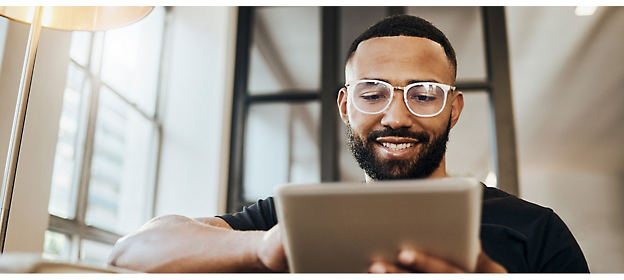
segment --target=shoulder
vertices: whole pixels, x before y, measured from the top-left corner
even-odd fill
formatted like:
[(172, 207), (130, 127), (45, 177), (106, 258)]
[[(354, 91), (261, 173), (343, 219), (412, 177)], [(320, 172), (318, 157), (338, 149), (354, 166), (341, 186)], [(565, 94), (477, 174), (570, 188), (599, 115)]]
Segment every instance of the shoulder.
[(497, 224), (510, 227), (520, 231), (537, 222), (547, 222), (554, 214), (553, 210), (522, 199), (499, 189), (485, 186), (483, 190), (483, 204), (482, 223), (488, 223)]

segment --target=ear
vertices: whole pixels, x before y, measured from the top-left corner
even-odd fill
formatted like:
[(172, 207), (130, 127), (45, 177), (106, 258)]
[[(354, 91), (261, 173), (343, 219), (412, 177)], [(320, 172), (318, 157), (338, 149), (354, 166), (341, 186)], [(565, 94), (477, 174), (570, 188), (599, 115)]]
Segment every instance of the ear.
[(337, 101), (337, 105), (340, 113), (340, 116), (345, 124), (349, 123), (348, 122), (347, 107), (347, 98), (348, 94), (346, 89), (347, 88), (343, 87), (339, 90)]
[(457, 91), (452, 100), (451, 109), (451, 128), (454, 127), (457, 122), (462, 111), (464, 106), (463, 94), (461, 91)]

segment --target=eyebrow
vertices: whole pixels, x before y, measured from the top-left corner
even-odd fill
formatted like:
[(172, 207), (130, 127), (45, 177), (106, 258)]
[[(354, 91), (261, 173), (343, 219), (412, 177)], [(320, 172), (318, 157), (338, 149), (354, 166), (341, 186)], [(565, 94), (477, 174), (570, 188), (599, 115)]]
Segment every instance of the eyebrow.
[[(414, 83), (425, 82), (442, 83), (434, 79), (426, 80), (421, 80), (411, 79), (413, 80), (408, 80), (407, 85)], [(380, 78), (374, 78), (364, 77), (360, 79), (363, 80), (377, 80), (392, 84), (388, 81), (388, 80)]]
[(442, 83), (434, 79), (429, 79), (431, 80), (409, 80), (407, 84), (417, 83), (420, 82), (427, 82), (440, 83)]

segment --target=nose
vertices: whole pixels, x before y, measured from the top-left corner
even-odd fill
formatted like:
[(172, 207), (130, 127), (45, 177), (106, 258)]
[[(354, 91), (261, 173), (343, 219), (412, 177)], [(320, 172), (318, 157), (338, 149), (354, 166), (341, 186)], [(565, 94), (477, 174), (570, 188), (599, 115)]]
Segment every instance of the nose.
[(413, 125), (413, 121), (412, 114), (407, 107), (403, 99), (403, 94), (402, 90), (394, 90), (396, 95), (393, 99), (390, 105), (384, 113), (384, 115), (381, 121), (382, 125), (391, 127), (392, 129), (396, 129), (404, 127), (410, 127)]

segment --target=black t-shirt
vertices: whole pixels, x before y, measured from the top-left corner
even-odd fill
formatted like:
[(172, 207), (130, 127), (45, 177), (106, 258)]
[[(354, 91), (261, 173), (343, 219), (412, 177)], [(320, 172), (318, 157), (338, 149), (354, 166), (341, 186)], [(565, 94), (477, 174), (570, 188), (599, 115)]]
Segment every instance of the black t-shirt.
[[(585, 258), (578, 244), (564, 222), (550, 209), (525, 201), (498, 189), (484, 186), (482, 216), (480, 234), (483, 250), (489, 257), (503, 266), (510, 272), (589, 272)], [(278, 223), (273, 198), (269, 197), (245, 208), (241, 212), (219, 216), (229, 224), (234, 230), (268, 230)]]

